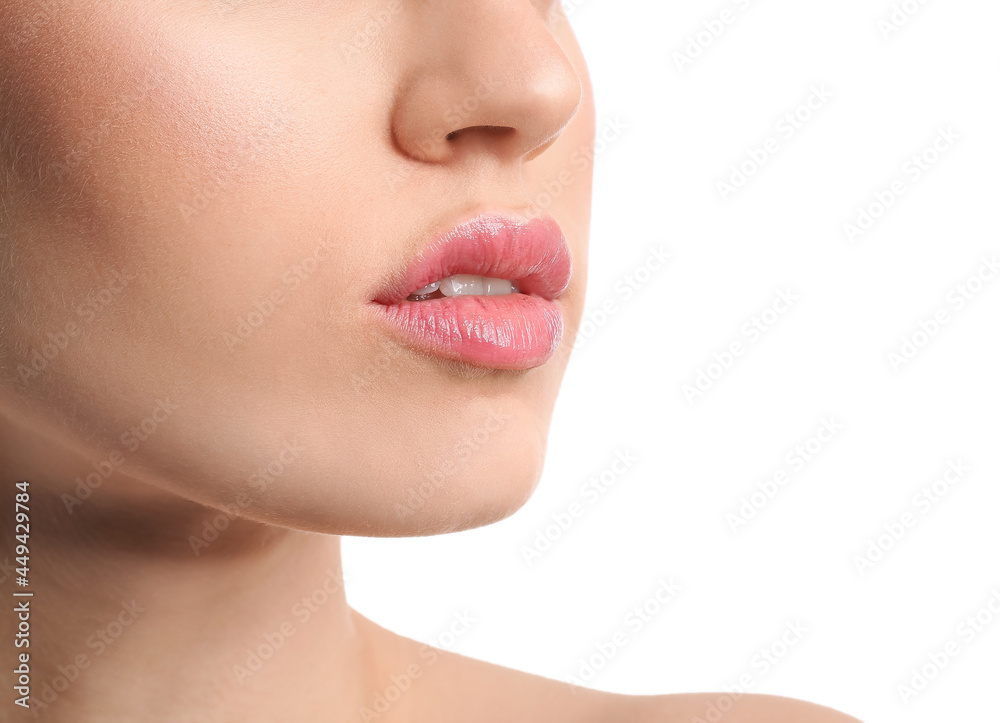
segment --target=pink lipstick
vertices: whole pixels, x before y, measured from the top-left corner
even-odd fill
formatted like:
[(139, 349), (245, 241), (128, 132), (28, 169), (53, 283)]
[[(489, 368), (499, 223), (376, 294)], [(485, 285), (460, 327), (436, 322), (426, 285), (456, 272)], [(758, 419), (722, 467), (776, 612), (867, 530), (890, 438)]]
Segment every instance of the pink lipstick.
[(419, 350), (451, 360), (497, 369), (529, 369), (545, 363), (555, 351), (563, 335), (563, 317), (557, 300), (569, 283), (572, 265), (569, 249), (559, 225), (550, 217), (528, 220), (496, 215), (481, 215), (452, 229), (432, 241), (428, 247), (375, 297), (374, 302), (386, 321), (403, 342)]

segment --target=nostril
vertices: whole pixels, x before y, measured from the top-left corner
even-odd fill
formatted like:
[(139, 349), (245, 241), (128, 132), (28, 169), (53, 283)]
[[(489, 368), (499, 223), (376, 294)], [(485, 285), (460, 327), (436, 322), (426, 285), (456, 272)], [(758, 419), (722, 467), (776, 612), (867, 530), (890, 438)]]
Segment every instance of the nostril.
[(491, 125), (480, 125), (465, 127), (449, 133), (445, 137), (447, 141), (452, 141), (460, 135), (472, 131), (478, 131), (493, 135), (501, 136), (510, 134), (515, 132), (515, 129), (509, 126)]

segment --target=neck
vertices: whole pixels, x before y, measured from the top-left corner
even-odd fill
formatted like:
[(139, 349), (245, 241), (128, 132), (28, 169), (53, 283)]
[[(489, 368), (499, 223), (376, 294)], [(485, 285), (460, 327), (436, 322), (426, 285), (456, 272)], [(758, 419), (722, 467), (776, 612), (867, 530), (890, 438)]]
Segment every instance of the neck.
[[(31, 707), (37, 719), (59, 721), (192, 720), (346, 720), (355, 718), (376, 675), (366, 622), (347, 605), (342, 578), (339, 539), (241, 520), (150, 487), (136, 495), (136, 486), (146, 487), (118, 470), (70, 513), (63, 494), (72, 493), (74, 479), (93, 471), (86, 460), (0, 418), (0, 468), (3, 472), (3, 515), (9, 519), (0, 548), (4, 574), (15, 579), (14, 482), (28, 480), (30, 525), (28, 586), (30, 613), (30, 646), (16, 651), (30, 654)], [(3, 639), (14, 640), (17, 616), (4, 615), (10, 627)]]

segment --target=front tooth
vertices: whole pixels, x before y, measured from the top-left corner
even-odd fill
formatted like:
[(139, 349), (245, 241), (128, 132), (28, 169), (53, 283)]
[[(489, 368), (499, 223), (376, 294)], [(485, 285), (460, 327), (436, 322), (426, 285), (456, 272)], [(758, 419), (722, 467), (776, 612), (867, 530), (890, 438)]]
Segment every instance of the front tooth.
[(440, 290), (443, 295), (447, 296), (470, 295), (482, 295), (484, 291), (484, 278), (480, 276), (461, 274), (446, 278), (440, 282)]
[(485, 295), (505, 295), (513, 293), (513, 285), (511, 281), (503, 279), (489, 278), (485, 278), (483, 286)]
[(437, 281), (416, 291), (414, 291), (410, 296), (422, 296), (431, 294), (437, 291), (441, 285), (441, 281)]

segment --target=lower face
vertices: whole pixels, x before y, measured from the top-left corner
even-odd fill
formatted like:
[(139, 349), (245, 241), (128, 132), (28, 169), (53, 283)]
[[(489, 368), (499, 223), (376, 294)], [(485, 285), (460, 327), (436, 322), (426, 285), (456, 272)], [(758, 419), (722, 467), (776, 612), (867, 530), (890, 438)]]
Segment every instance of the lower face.
[[(260, 521), (325, 532), (373, 535), (432, 533), (484, 524), (512, 513), (528, 498), (540, 475), (550, 416), (583, 303), (594, 113), (584, 62), (562, 12), (546, 3), (269, 0), (33, 0), (0, 8), (0, 65), (0, 151), (14, 172), (0, 182), (0, 199), (11, 212), (0, 228), (3, 307), (0, 311), (0, 410), (71, 456), (80, 477), (111, 467), (119, 481), (93, 493), (174, 494)], [(513, 138), (477, 127), (480, 116), (499, 126), (506, 110), (491, 88), (519, 82), (494, 56), (476, 57), (475, 36), (507, 47), (512, 65), (540, 52), (578, 80), (575, 114), (546, 109), (556, 140), (518, 148)], [(482, 249), (502, 243), (522, 253), (531, 233), (547, 237), (535, 254), (551, 265), (556, 248), (573, 267), (567, 286), (484, 258)], [(440, 158), (399, 132), (431, 103), (445, 130), (473, 127)], [(427, 258), (457, 228), (495, 227), (498, 218), (508, 236), (466, 239), (447, 262)], [(439, 88), (425, 103), (414, 97), (401, 112), (400, 97), (416, 86)], [(476, 72), (483, 76), (458, 95), (446, 83)], [(566, 105), (567, 99), (540, 92), (534, 102)], [(441, 61), (451, 41), (464, 48)], [(436, 72), (441, 82), (419, 85)]]

